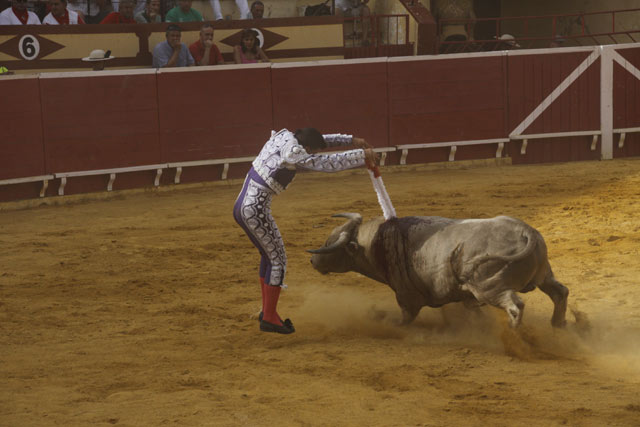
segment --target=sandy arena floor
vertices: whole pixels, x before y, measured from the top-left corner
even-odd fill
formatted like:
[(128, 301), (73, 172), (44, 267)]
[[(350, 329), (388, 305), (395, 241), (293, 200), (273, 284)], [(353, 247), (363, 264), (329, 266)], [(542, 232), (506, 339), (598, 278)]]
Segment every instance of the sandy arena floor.
[(292, 318), (298, 331), (290, 337), (259, 332), (255, 314), (259, 311), (258, 254), (230, 215), (241, 181), (48, 200), (50, 205), (25, 207), (24, 202), (0, 206), (0, 426), (176, 426), (640, 426), (640, 159), (533, 166), (383, 167), (383, 178), (399, 215), (438, 215), (454, 217), (488, 217), (503, 214), (519, 217), (543, 232), (556, 277), (570, 289), (567, 330), (553, 330), (550, 325), (552, 303), (540, 290), (523, 295), (526, 306), (523, 326), (517, 333), (507, 328), (504, 313), (491, 307), (483, 308), (484, 316), (469, 315), (459, 304), (424, 310), (410, 327), (394, 326), (400, 315), (391, 289), (354, 273), (323, 276), (312, 270), (306, 249), (318, 247), (341, 219), (329, 218), (334, 212), (360, 212), (367, 218), (381, 214), (371, 183), (364, 169), (332, 175), (300, 174), (289, 190), (274, 200), (273, 210), (289, 252), (288, 290), (282, 293), (279, 313)]

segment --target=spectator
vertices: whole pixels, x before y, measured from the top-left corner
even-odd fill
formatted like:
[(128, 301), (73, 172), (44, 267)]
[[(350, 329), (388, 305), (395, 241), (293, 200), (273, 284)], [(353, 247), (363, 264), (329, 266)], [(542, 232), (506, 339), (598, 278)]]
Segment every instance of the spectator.
[(136, 4), (136, 6), (134, 10), (134, 16), (145, 11), (147, 7), (147, 0), (138, 0)]
[[(240, 14), (240, 19), (247, 19), (250, 13), (247, 0), (235, 0), (237, 6)], [(216, 20), (222, 20), (223, 17), (219, 0), (210, 0), (210, 4), (211, 6)]]
[[(465, 51), (468, 41), (474, 41), (474, 23), (476, 18), (474, 8), (474, 0), (435, 0), (433, 3), (433, 16), (440, 26), (441, 33), (439, 35), (440, 41), (445, 43), (440, 45), (440, 53), (449, 53)], [(440, 22), (444, 20), (453, 20), (449, 22)]]
[(167, 13), (165, 21), (168, 22), (184, 22), (203, 21), (202, 15), (196, 10), (191, 8), (192, 0), (179, 0), (179, 5), (173, 8)]
[(64, 25), (85, 24), (81, 16), (77, 13), (71, 10), (67, 9), (67, 0), (48, 0), (52, 11), (43, 19), (42, 24), (57, 25)]
[(160, 10), (160, 0), (148, 0), (144, 11), (135, 14), (134, 19), (139, 23), (158, 23), (162, 22)]
[(114, 11), (112, 5), (111, 0), (95, 0), (93, 4), (98, 7), (98, 12), (94, 15), (90, 15), (86, 21), (90, 24), (99, 24), (108, 15)]
[(264, 14), (264, 6), (263, 2), (259, 0), (255, 0), (251, 5), (249, 14), (247, 18), (250, 19), (262, 19)]
[(92, 51), (88, 57), (82, 58), (83, 61), (88, 62), (93, 62), (93, 71), (100, 71), (104, 69), (106, 61), (113, 59), (115, 58), (110, 55), (111, 51), (107, 51), (105, 54), (105, 50), (97, 49)]
[(26, 0), (12, 0), (12, 6), (6, 9), (0, 13), (0, 25), (37, 25), (41, 24), (40, 20), (36, 14), (27, 10), (26, 4)]
[[(335, 0), (335, 13), (337, 16), (341, 16), (349, 18), (356, 18), (345, 22), (343, 30), (345, 39), (363, 39), (363, 44), (367, 44), (370, 37), (370, 16), (371, 14), (370, 9), (367, 4), (370, 0)], [(359, 25), (361, 28), (357, 29)]]
[(112, 12), (107, 15), (99, 24), (119, 24), (123, 23), (130, 24), (135, 24), (136, 22), (133, 16), (136, 0), (120, 0), (119, 8), (119, 12)]
[(189, 46), (189, 50), (194, 60), (196, 65), (224, 65), (224, 61), (220, 51), (217, 46), (213, 42), (214, 30), (211, 24), (208, 23), (203, 25), (200, 31), (200, 38)]
[(88, 0), (68, 0), (67, 5), (67, 9), (76, 12), (85, 22), (88, 15)]
[(370, 10), (367, 4), (369, 0), (335, 0), (335, 14), (339, 16), (355, 17), (362, 16), (366, 16), (370, 15)]
[(270, 62), (269, 59), (260, 47), (256, 31), (252, 29), (244, 29), (241, 34), (240, 45), (236, 45), (234, 48), (234, 59), (236, 64), (241, 64), (263, 62)]
[(181, 42), (181, 28), (174, 24), (167, 26), (166, 33), (166, 41), (157, 44), (153, 51), (153, 68), (177, 67), (194, 66), (194, 61), (189, 50), (185, 44)]

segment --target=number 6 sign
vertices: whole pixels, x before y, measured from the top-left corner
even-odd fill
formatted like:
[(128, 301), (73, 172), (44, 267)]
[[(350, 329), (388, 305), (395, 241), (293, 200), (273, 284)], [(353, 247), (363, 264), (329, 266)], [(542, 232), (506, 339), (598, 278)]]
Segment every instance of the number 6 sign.
[(38, 41), (35, 36), (29, 35), (25, 35), (20, 38), (19, 44), (19, 51), (22, 57), (26, 60), (33, 60), (37, 58), (40, 52), (40, 45)]

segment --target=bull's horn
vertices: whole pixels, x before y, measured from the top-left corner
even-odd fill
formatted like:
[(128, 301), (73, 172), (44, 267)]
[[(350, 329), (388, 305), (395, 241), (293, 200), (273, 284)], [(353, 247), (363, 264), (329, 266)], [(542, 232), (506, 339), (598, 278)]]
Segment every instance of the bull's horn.
[(332, 252), (343, 246), (347, 243), (349, 239), (349, 235), (346, 231), (342, 231), (339, 236), (336, 242), (328, 246), (323, 247), (318, 249), (310, 250), (306, 251), (313, 254), (324, 254)]
[(358, 213), (340, 213), (332, 215), (332, 217), (341, 217), (349, 219), (350, 221), (354, 221), (359, 224), (363, 223), (362, 222), (362, 216)]

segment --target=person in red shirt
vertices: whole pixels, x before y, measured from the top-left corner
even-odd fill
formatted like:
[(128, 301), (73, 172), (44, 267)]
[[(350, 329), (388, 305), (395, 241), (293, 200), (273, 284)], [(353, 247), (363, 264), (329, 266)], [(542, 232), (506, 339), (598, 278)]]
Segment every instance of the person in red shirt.
[(52, 25), (66, 25), (83, 24), (85, 23), (80, 15), (73, 11), (67, 9), (67, 0), (49, 0), (50, 9), (50, 13), (43, 19), (42, 23)]
[(204, 24), (200, 31), (200, 39), (190, 45), (189, 49), (197, 65), (224, 65), (225, 63), (218, 47), (213, 42), (214, 30), (211, 24)]
[(135, 24), (137, 23), (134, 18), (134, 10), (136, 2), (135, 0), (121, 0), (119, 6), (119, 12), (112, 12), (105, 17), (99, 24), (115, 24), (128, 23)]

